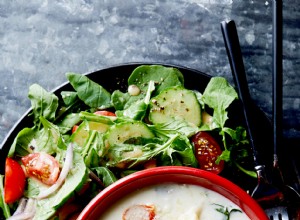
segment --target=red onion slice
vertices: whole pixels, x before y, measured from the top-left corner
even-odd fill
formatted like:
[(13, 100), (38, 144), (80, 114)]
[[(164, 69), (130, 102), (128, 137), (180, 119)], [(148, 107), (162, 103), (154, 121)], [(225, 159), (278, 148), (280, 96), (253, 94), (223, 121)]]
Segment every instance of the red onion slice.
[(73, 162), (73, 146), (74, 145), (70, 144), (69, 145), (66, 152), (65, 162), (63, 166), (62, 170), (59, 177), (55, 183), (50, 187), (46, 190), (40, 193), (36, 198), (37, 199), (42, 199), (46, 198), (59, 189), (65, 180), (72, 166)]
[(27, 199), (24, 197), (20, 199), (18, 206), (16, 210), (13, 215), (13, 216), (17, 215), (21, 213), (23, 213), (27, 203)]
[(6, 220), (26, 220), (31, 219), (34, 217), (36, 209), (35, 204), (36, 204), (36, 200), (34, 199), (28, 199), (22, 198), (20, 201), (19, 205), (17, 209), (13, 215), (9, 218)]

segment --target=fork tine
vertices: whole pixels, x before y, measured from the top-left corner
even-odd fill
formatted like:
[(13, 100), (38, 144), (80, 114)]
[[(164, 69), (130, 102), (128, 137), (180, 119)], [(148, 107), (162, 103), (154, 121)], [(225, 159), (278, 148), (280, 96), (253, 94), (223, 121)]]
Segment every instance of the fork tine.
[(265, 210), (266, 213), (270, 220), (289, 220), (288, 211), (287, 212), (287, 207), (280, 206), (278, 207), (270, 208)]

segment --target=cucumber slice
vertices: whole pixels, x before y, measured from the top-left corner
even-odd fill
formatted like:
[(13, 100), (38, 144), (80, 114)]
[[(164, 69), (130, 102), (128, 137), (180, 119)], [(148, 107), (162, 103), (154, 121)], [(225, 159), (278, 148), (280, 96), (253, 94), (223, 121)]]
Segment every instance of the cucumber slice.
[(197, 126), (200, 126), (201, 122), (201, 108), (199, 103), (194, 92), (190, 90), (184, 89), (186, 88), (175, 86), (177, 87), (172, 87), (165, 90), (155, 97), (151, 99), (150, 104), (150, 110), (149, 117), (150, 121), (154, 124), (165, 123), (179, 117), (180, 118)]
[(154, 138), (155, 136), (151, 130), (143, 123), (138, 121), (135, 121), (131, 122), (124, 122), (116, 124), (109, 128), (106, 135), (106, 140), (109, 145), (110, 146), (116, 144), (121, 144), (123, 143), (127, 140), (131, 138), (141, 137), (146, 138)]
[(78, 145), (82, 147), (85, 143), (89, 136), (89, 131), (92, 130), (98, 131), (100, 133), (105, 133), (108, 129), (110, 126), (110, 125), (103, 123), (99, 122), (89, 121), (84, 120), (77, 129), (72, 135), (70, 140), (73, 142), (77, 143)]

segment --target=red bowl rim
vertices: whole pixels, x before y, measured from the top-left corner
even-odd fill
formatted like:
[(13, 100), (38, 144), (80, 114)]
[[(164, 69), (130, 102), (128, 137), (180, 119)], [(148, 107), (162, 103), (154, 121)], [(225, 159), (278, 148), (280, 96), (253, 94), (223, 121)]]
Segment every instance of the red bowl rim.
[[(223, 195), (233, 197), (233, 201), (231, 198), (230, 200), (240, 207), (249, 217), (252, 220), (268, 220), (267, 216), (259, 204), (246, 192), (241, 188), (232, 182), (220, 176), (207, 171), (195, 168), (180, 166), (162, 166), (139, 171), (122, 178), (109, 186), (102, 191), (95, 197), (94, 197), (78, 216), (77, 220), (85, 220), (90, 218), (100, 205), (106, 207), (102, 209), (108, 208), (111, 204), (105, 204), (106, 201), (111, 201), (109, 203), (122, 196), (135, 190), (133, 186), (141, 188), (154, 184), (156, 179), (160, 177), (158, 184), (162, 182), (166, 183), (167, 182), (184, 183), (188, 184), (201, 185), (219, 193)], [(177, 178), (179, 174), (181, 178)], [(131, 185), (129, 188), (126, 186)]]

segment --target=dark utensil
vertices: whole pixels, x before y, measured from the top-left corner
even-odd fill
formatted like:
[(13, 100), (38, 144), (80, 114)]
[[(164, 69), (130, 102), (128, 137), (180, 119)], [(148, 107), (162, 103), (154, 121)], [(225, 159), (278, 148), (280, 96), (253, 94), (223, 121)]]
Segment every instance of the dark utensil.
[(258, 180), (257, 186), (255, 188), (252, 193), (252, 197), (261, 202), (273, 202), (276, 200), (281, 200), (282, 194), (280, 190), (269, 182), (266, 172), (265, 165), (262, 161), (256, 147), (260, 144), (257, 141), (254, 131), (256, 128), (254, 123), (255, 119), (255, 115), (252, 114), (251, 107), (253, 105), (248, 86), (244, 65), (237, 32), (234, 20), (232, 20), (227, 22), (225, 21), (221, 22), (221, 27), (224, 40), (230, 64), (233, 76), (237, 89), (241, 103), (242, 103), (246, 124), (251, 146), (253, 151), (254, 162)]
[(282, 4), (281, 0), (273, 0), (273, 37), (272, 41), (273, 53), (272, 61), (273, 83), (273, 88), (272, 86), (273, 94), (273, 146), (274, 150), (273, 155), (273, 181), (282, 186), (283, 182), (283, 178), (281, 170), (279, 167), (278, 156), (278, 149), (282, 143), (281, 144), (282, 136), (282, 78), (283, 80), (282, 73), (282, 10)]
[(273, 49), (272, 58), (272, 71), (273, 81), (272, 85), (273, 95), (273, 146), (273, 166), (272, 179), (273, 183), (279, 187), (284, 194), (285, 201), (290, 209), (291, 215), (292, 216), (292, 211), (295, 206), (299, 205), (300, 195), (298, 191), (293, 187), (285, 183), (282, 171), (280, 167), (279, 158), (280, 147), (283, 146), (282, 139), (282, 128), (283, 112), (282, 108), (283, 98), (283, 92), (282, 94), (283, 87), (282, 80), (283, 80), (282, 57), (282, 0), (273, 0), (273, 32), (272, 45)]

